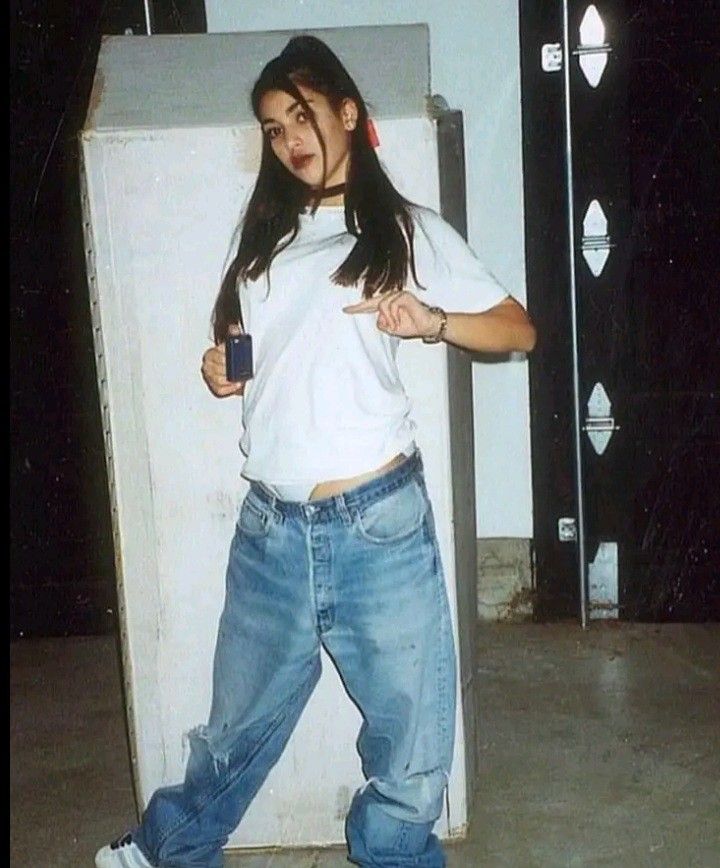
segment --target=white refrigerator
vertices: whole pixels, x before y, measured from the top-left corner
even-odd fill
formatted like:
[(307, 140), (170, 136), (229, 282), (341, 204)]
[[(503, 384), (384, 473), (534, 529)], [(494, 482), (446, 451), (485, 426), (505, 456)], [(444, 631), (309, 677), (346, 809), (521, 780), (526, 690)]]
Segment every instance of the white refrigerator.
[[(210, 312), (231, 250), (238, 217), (258, 169), (261, 140), (249, 103), (250, 88), (265, 62), (283, 48), (291, 32), (107, 37), (103, 40), (81, 142), (81, 175), (88, 281), (112, 510), (124, 688), (130, 752), (139, 810), (143, 809), (155, 787), (181, 781), (187, 754), (187, 732), (207, 719), (210, 705), (212, 653), (223, 596), (226, 559), (238, 508), (248, 484), (240, 476), (241, 399), (214, 399), (200, 376), (201, 355), (210, 343)], [(400, 347), (400, 364), (413, 405), (441, 547), (459, 653), (455, 756), (445, 811), (435, 829), (442, 838), (464, 834), (476, 770), (473, 647), (476, 611), (475, 516), (470, 359), (464, 352), (408, 341)], [(425, 25), (315, 30), (340, 56), (368, 102), (379, 136), (378, 155), (396, 185), (410, 199), (442, 211), (462, 232), (464, 216), (464, 172), (461, 117), (430, 98), (429, 35)], [(229, 842), (229, 847), (324, 845), (343, 841), (343, 821), (353, 792), (363, 782), (355, 742), (361, 721), (327, 656), (323, 675), (289, 744)]]

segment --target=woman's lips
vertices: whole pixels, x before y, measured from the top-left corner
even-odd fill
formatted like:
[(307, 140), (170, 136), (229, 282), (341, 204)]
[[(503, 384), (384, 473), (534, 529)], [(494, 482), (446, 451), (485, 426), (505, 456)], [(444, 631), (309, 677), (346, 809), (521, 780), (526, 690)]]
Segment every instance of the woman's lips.
[(299, 170), (305, 168), (314, 157), (311, 155), (295, 155), (291, 157), (292, 166), (295, 170)]

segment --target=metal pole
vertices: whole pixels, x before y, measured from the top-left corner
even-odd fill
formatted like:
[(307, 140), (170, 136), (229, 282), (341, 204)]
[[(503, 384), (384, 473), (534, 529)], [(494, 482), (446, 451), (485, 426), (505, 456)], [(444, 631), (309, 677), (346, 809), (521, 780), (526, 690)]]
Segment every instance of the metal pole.
[(147, 35), (152, 35), (152, 15), (150, 5), (151, 0), (144, 0), (145, 19), (146, 25), (146, 29)]
[(573, 381), (574, 442), (576, 480), (577, 516), (577, 552), (580, 587), (581, 621), (584, 630), (587, 626), (587, 575), (585, 545), (585, 532), (581, 438), (581, 424), (579, 360), (577, 310), (575, 216), (573, 198), (573, 177), (570, 90), (570, 62), (572, 57), (570, 49), (568, 0), (563, 0), (563, 60), (565, 128), (566, 170), (566, 183), (570, 272), (570, 292)]

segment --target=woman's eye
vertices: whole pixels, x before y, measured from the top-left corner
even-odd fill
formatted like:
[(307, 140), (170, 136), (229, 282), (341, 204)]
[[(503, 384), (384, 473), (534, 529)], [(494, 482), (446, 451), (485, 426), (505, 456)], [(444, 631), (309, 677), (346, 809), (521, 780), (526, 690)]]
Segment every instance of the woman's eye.
[(271, 140), (275, 139), (279, 136), (281, 131), (279, 127), (267, 127), (264, 132), (267, 138)]

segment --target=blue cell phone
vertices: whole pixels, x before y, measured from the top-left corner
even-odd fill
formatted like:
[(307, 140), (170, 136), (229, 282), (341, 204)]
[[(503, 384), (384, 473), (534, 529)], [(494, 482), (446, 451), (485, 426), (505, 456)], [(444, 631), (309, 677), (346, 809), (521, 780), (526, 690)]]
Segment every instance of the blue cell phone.
[(225, 347), (226, 355), (226, 377), (228, 381), (233, 382), (244, 381), (253, 378), (253, 363), (252, 340), (249, 334), (228, 336)]

